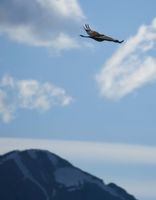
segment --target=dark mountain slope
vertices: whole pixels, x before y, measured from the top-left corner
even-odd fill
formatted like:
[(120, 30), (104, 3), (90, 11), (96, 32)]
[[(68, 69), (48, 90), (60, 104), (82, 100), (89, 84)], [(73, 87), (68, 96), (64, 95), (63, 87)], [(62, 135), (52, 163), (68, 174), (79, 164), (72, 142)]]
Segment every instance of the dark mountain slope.
[(133, 196), (128, 194), (125, 190), (119, 187), (113, 183), (107, 184), (109, 185), (104, 184), (102, 180), (79, 169), (75, 167), (67, 161), (63, 159), (58, 156), (47, 151), (39, 150), (27, 150), (23, 151), (14, 151), (6, 154), (0, 157), (0, 200), (136, 200)]

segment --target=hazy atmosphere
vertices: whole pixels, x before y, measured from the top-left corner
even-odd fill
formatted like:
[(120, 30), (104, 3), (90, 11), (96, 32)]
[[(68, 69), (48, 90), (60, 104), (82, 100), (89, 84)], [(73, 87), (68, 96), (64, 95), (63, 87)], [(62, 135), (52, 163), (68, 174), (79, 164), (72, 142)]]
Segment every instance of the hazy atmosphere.
[[(0, 7), (0, 154), (16, 149), (40, 148), (49, 150), (66, 158), (75, 165), (103, 179), (106, 183), (115, 182), (136, 196), (138, 200), (156, 200), (156, 195), (156, 134), (156, 43), (156, 0), (148, 0), (126, 1), (122, 0), (114, 1), (97, 0), (95, 4), (88, 0), (36, 0), (32, 1), (0, 0)], [(91, 28), (119, 40), (125, 41), (121, 44), (106, 41), (98, 42), (89, 38), (81, 38), (80, 33), (85, 35), (84, 24), (89, 24)]]

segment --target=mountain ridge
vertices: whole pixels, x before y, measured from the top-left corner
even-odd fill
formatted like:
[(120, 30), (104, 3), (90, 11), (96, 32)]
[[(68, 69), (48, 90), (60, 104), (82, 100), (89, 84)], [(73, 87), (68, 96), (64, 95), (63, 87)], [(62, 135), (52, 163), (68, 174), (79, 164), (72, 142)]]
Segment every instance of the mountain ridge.
[(46, 150), (35, 149), (31, 149), (22, 151), (16, 150), (0, 156), (0, 188), (4, 188), (0, 192), (0, 200), (26, 200), (30, 199), (45, 200), (90, 200), (96, 199), (101, 200), (136, 200), (135, 197), (129, 194), (122, 188), (113, 183), (105, 184), (103, 180), (80, 169), (76, 167), (66, 160), (57, 155)]

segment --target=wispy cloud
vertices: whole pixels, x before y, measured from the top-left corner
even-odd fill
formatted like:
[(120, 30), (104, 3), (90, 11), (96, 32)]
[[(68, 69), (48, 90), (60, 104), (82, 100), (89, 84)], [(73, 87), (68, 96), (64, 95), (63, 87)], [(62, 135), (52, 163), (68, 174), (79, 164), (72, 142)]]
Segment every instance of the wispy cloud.
[(50, 47), (58, 50), (74, 48), (77, 48), (79, 45), (75, 38), (73, 36), (73, 30), (75, 33), (79, 26), (85, 18), (82, 10), (77, 0), (27, 0), (28, 1), (22, 0), (19, 1), (15, 0), (0, 0), (0, 32), (6, 35), (10, 38), (19, 42), (22, 42), (31, 45), (47, 47)]
[(155, 50), (156, 46), (156, 17), (150, 25), (142, 25), (138, 30), (137, 34), (128, 39), (113, 55), (103, 66), (101, 71), (96, 75), (96, 79), (98, 83), (100, 90), (101, 95), (109, 98), (116, 99), (121, 98), (146, 84), (156, 80), (156, 57), (152, 56), (152, 50)]
[(77, 158), (75, 159), (83, 160), (89, 162), (101, 162), (125, 164), (139, 164), (156, 165), (156, 147), (145, 146), (141, 145), (124, 144), (116, 143), (110, 143), (79, 141), (54, 140), (47, 140), (43, 139), (43, 140), (38, 139), (32, 140), (34, 139), (21, 139), (15, 138), (17, 139), (9, 138), (0, 138), (0, 153), (2, 153), (15, 149), (22, 149), (35, 148), (46, 149), (50, 151), (58, 154), (62, 156), (71, 159)]
[(17, 80), (13, 77), (8, 75), (4, 75), (0, 81), (0, 120), (1, 120), (6, 123), (10, 122), (14, 117), (14, 113), (15, 113), (17, 109), (35, 109), (41, 111), (46, 111), (57, 105), (60, 106), (66, 106), (70, 104), (72, 100), (71, 96), (67, 95), (65, 90), (52, 84), (47, 82), (43, 83), (41, 83), (36, 80)]

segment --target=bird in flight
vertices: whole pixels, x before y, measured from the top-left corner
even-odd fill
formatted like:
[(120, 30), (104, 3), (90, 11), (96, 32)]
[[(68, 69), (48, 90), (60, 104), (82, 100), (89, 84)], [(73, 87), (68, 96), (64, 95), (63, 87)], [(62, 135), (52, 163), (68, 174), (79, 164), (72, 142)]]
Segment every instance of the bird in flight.
[(90, 26), (87, 24), (85, 24), (84, 29), (88, 35), (87, 36), (85, 35), (80, 35), (81, 37), (90, 38), (95, 40), (99, 42), (105, 41), (109, 41), (117, 43), (121, 43), (125, 41), (123, 40), (119, 41), (119, 40), (113, 38), (105, 35), (103, 34), (101, 34), (93, 30), (91, 30)]

